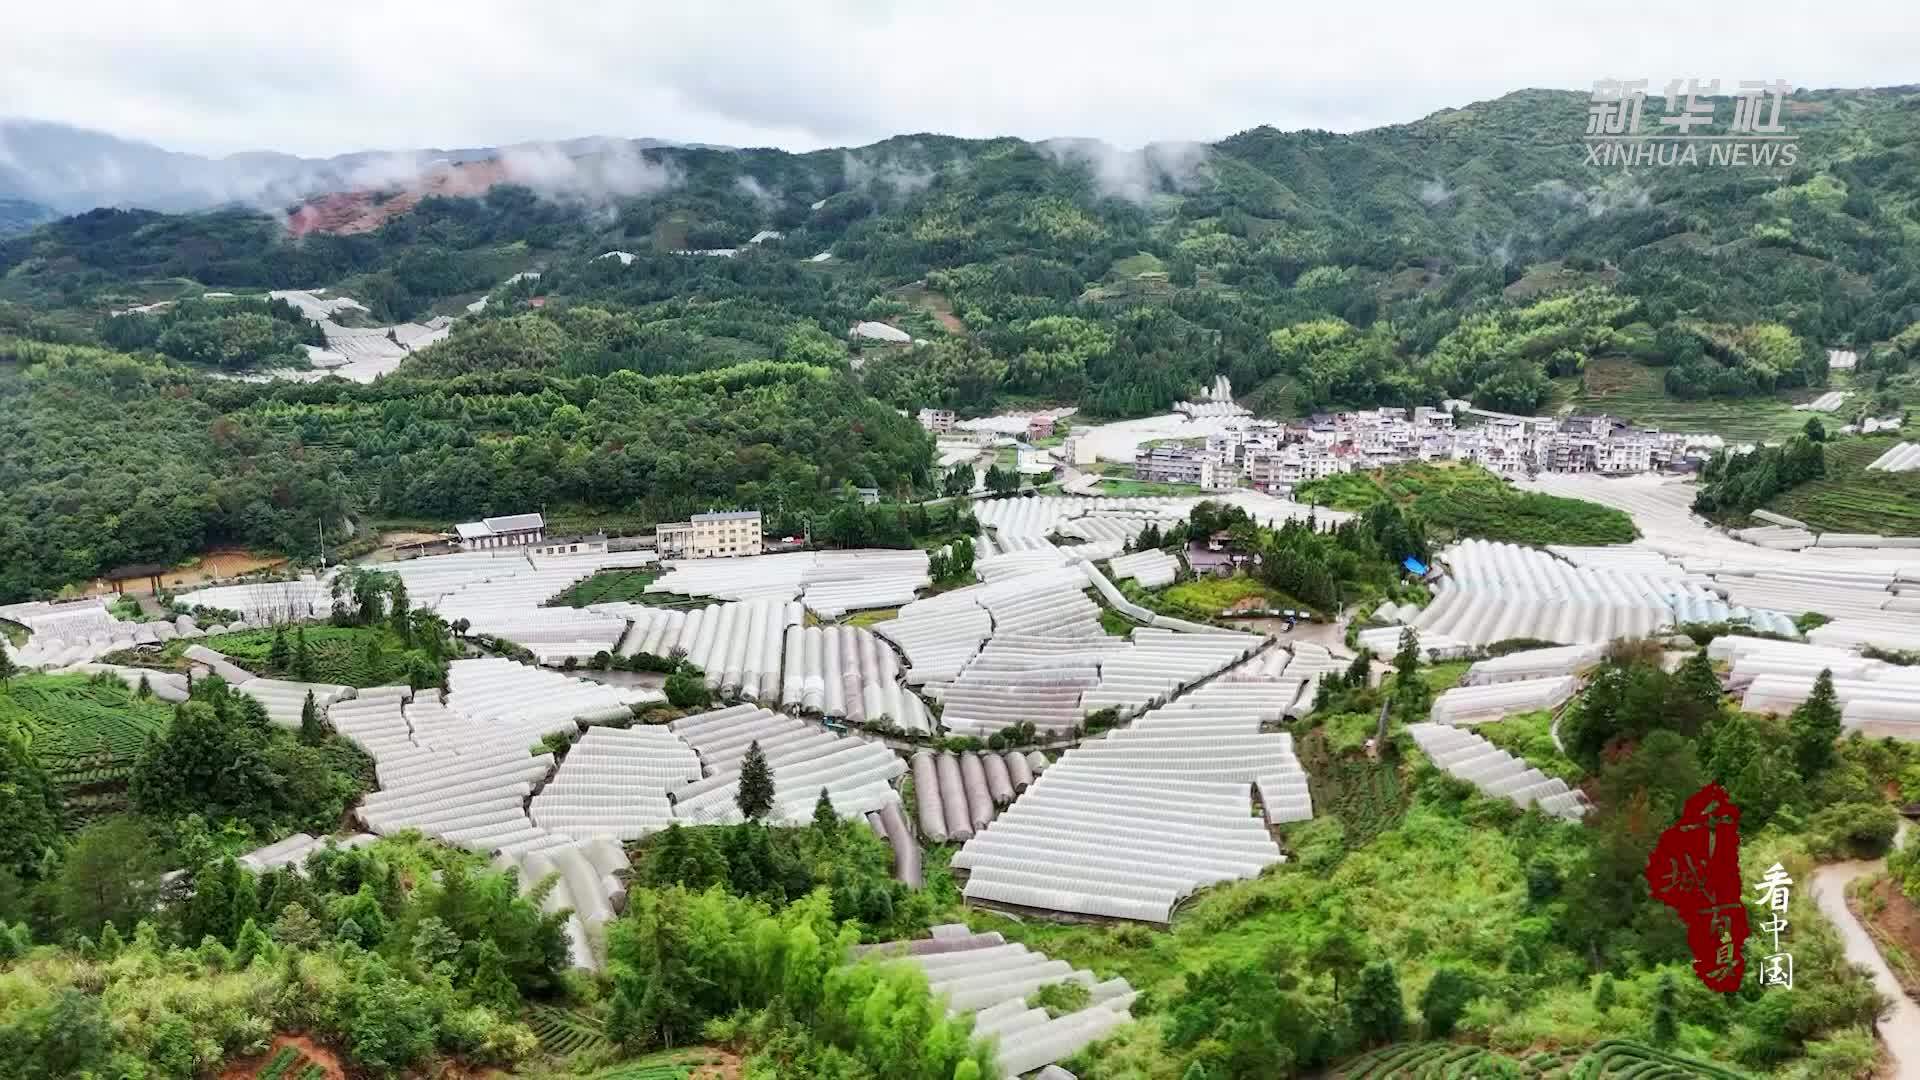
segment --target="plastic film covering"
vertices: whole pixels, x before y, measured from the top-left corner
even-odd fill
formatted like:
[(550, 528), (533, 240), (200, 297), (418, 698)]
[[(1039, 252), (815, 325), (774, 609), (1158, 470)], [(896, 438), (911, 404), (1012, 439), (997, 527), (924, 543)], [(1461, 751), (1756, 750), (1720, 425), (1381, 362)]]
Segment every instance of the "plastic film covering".
[(958, 761), (953, 754), (942, 752), (935, 757), (935, 765), (940, 787), (942, 804), (949, 839), (955, 842), (965, 842), (973, 837), (974, 831)]
[(949, 840), (943, 799), (934, 752), (923, 750), (913, 756), (912, 767), (917, 816), (922, 833), (932, 842), (944, 843)]
[(1427, 721), (1411, 725), (1407, 729), (1421, 750), (1442, 770), (1473, 785), (1490, 796), (1508, 798), (1523, 808), (1536, 807), (1544, 812), (1576, 822), (1592, 808), (1581, 791), (1571, 790), (1559, 778), (1550, 778), (1470, 731)]

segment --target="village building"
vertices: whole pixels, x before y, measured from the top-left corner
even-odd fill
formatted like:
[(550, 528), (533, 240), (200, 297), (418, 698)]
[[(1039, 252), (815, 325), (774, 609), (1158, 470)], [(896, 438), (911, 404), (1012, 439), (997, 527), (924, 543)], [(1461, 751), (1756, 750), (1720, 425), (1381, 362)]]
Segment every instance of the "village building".
[(546, 539), (546, 523), (541, 513), (526, 513), (506, 516), (485, 518), (476, 522), (461, 523), (455, 526), (456, 535), (462, 548), (469, 551), (521, 547), (540, 543)]
[(957, 421), (956, 414), (951, 410), (921, 408), (918, 414), (918, 421), (924, 429), (934, 434), (947, 434), (954, 430)]
[(694, 559), (759, 555), (764, 550), (761, 512), (757, 510), (696, 513), (686, 522), (661, 523), (656, 530), (657, 548), (661, 558), (687, 558)]

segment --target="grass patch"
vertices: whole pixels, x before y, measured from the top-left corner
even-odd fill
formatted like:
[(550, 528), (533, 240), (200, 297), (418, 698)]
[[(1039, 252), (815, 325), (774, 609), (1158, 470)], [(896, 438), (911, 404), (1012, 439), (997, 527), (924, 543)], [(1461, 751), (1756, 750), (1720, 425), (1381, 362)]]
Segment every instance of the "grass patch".
[(11, 621), (0, 619), (0, 637), (4, 637), (9, 644), (15, 647), (23, 647), (26, 643), (30, 632), (27, 627)]
[(1766, 508), (1805, 521), (1816, 530), (1920, 536), (1920, 471), (1903, 473), (1867, 471), (1866, 466), (1903, 440), (1896, 436), (1876, 436), (1835, 440), (1826, 446), (1826, 475), (1780, 493)]
[(1264, 608), (1306, 608), (1305, 604), (1244, 574), (1237, 574), (1230, 577), (1199, 577), (1167, 587), (1160, 593), (1168, 603), (1214, 615), (1248, 598), (1258, 598)]
[(651, 603), (645, 593), (645, 588), (660, 576), (659, 571), (612, 569), (599, 572), (559, 594), (549, 602), (549, 606), (581, 608), (595, 603), (616, 602)]
[(1582, 768), (1559, 751), (1551, 737), (1552, 713), (1546, 709), (1508, 716), (1498, 721), (1476, 725), (1472, 730), (1496, 746), (1524, 759), (1547, 776), (1560, 778), (1572, 787), (1586, 774)]
[(1443, 537), (1473, 537), (1525, 545), (1569, 544), (1598, 545), (1630, 542), (1638, 535), (1629, 516), (1621, 511), (1580, 500), (1520, 491), (1499, 477), (1480, 467), (1431, 463), (1408, 463), (1369, 473), (1344, 474), (1301, 485), (1296, 498), (1355, 512), (1387, 499), (1419, 515)]
[(1206, 490), (1197, 485), (1163, 483), (1124, 479), (1108, 478), (1102, 480), (1098, 493), (1110, 497), (1185, 497), (1205, 495)]
[(1104, 632), (1111, 636), (1122, 637), (1130, 636), (1136, 624), (1119, 612), (1109, 608), (1102, 607), (1099, 612), (1099, 622)]
[(858, 627), (870, 627), (874, 624), (890, 620), (897, 617), (899, 612), (899, 608), (885, 608), (857, 612), (848, 617), (843, 621), (847, 625)]

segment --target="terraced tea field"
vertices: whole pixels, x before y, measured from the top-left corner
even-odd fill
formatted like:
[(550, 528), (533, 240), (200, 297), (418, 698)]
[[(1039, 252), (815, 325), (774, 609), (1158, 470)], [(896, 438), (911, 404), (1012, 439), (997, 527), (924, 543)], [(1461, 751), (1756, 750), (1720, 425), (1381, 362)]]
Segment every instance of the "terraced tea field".
[(526, 1021), (540, 1041), (542, 1049), (547, 1053), (556, 1057), (565, 1057), (585, 1051), (605, 1051), (611, 1046), (601, 1023), (583, 1012), (544, 1005), (529, 1006), (526, 1015)]
[(156, 700), (138, 700), (132, 690), (111, 677), (63, 676), (16, 676), (0, 693), (0, 730), (18, 731), (54, 781), (66, 787), (121, 782), (149, 737), (163, 732), (171, 720), (172, 707)]
[(1920, 536), (1920, 472), (1894, 473), (1866, 471), (1866, 466), (1902, 440), (1890, 435), (1836, 440), (1826, 448), (1826, 477), (1800, 485), (1774, 499), (1767, 508), (1801, 520), (1819, 530)]
[(1622, 1040), (1607, 1040), (1582, 1051), (1576, 1049), (1537, 1053), (1521, 1061), (1471, 1045), (1441, 1042), (1395, 1044), (1369, 1052), (1347, 1064), (1335, 1074), (1340, 1080), (1469, 1080), (1476, 1077), (1523, 1077), (1535, 1080), (1637, 1080), (1741, 1080), (1741, 1073)]
[[(1580, 413), (1605, 412), (1642, 425), (1670, 432), (1706, 432), (1741, 441), (1779, 440), (1801, 431), (1811, 413), (1793, 410), (1794, 403), (1813, 399), (1818, 394), (1803, 390), (1780, 396), (1684, 401), (1669, 396), (1664, 389), (1664, 369), (1647, 367), (1622, 358), (1590, 361), (1582, 378), (1560, 381), (1569, 394), (1565, 403)], [(1831, 388), (1846, 389), (1845, 376), (1835, 376)]]

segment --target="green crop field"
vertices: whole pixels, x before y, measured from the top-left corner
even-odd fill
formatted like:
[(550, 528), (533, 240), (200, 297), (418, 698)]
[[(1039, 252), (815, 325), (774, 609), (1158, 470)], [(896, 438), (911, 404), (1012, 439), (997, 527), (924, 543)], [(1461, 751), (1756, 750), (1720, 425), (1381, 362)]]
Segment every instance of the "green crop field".
[(171, 720), (172, 707), (156, 700), (137, 700), (133, 691), (112, 677), (62, 676), (16, 676), (0, 693), (0, 731), (14, 731), (24, 738), (31, 752), (57, 783), (68, 786), (110, 783), (123, 779), (149, 737), (164, 731)]
[[(309, 681), (361, 687), (392, 685), (406, 681), (405, 642), (385, 628), (306, 626), (305, 631), (312, 667)], [(226, 655), (241, 666), (257, 673), (266, 673), (275, 634), (272, 630), (247, 630), (204, 639), (201, 644)], [(177, 651), (170, 645), (164, 656)]]
[(532, 1005), (527, 1010), (526, 1021), (540, 1041), (542, 1049), (549, 1054), (562, 1057), (585, 1051), (605, 1051), (612, 1045), (607, 1037), (602, 1023), (583, 1012), (545, 1005)]
[(1631, 542), (1638, 534), (1628, 514), (1580, 500), (1520, 491), (1498, 476), (1475, 466), (1411, 463), (1373, 472), (1341, 474), (1301, 485), (1295, 499), (1358, 512), (1385, 498), (1414, 511), (1439, 533), (1432, 538), (1469, 537), (1527, 545), (1565, 544), (1596, 545)]
[(1834, 440), (1826, 449), (1826, 477), (1799, 485), (1777, 496), (1766, 508), (1801, 520), (1820, 531), (1875, 533), (1887, 535), (1920, 536), (1920, 472), (1894, 473), (1866, 471), (1866, 466), (1902, 440), (1894, 435)]
[(602, 571), (562, 592), (549, 601), (549, 606), (582, 608), (591, 604), (607, 602), (628, 602), (646, 606), (670, 608), (703, 606), (713, 601), (673, 593), (647, 592), (645, 588), (660, 576), (657, 570), (618, 570)]
[[(1664, 388), (1665, 369), (1644, 366), (1625, 359), (1600, 359), (1589, 362), (1581, 379), (1562, 382), (1571, 390), (1567, 402), (1579, 413), (1604, 412), (1641, 425), (1671, 432), (1703, 432), (1721, 435), (1730, 440), (1752, 441), (1779, 440), (1802, 431), (1811, 413), (1793, 410), (1793, 405), (1816, 397), (1823, 391), (1803, 390), (1782, 396), (1712, 399), (1689, 401), (1669, 397)], [(1835, 375), (1831, 388), (1846, 389), (1846, 375)]]

